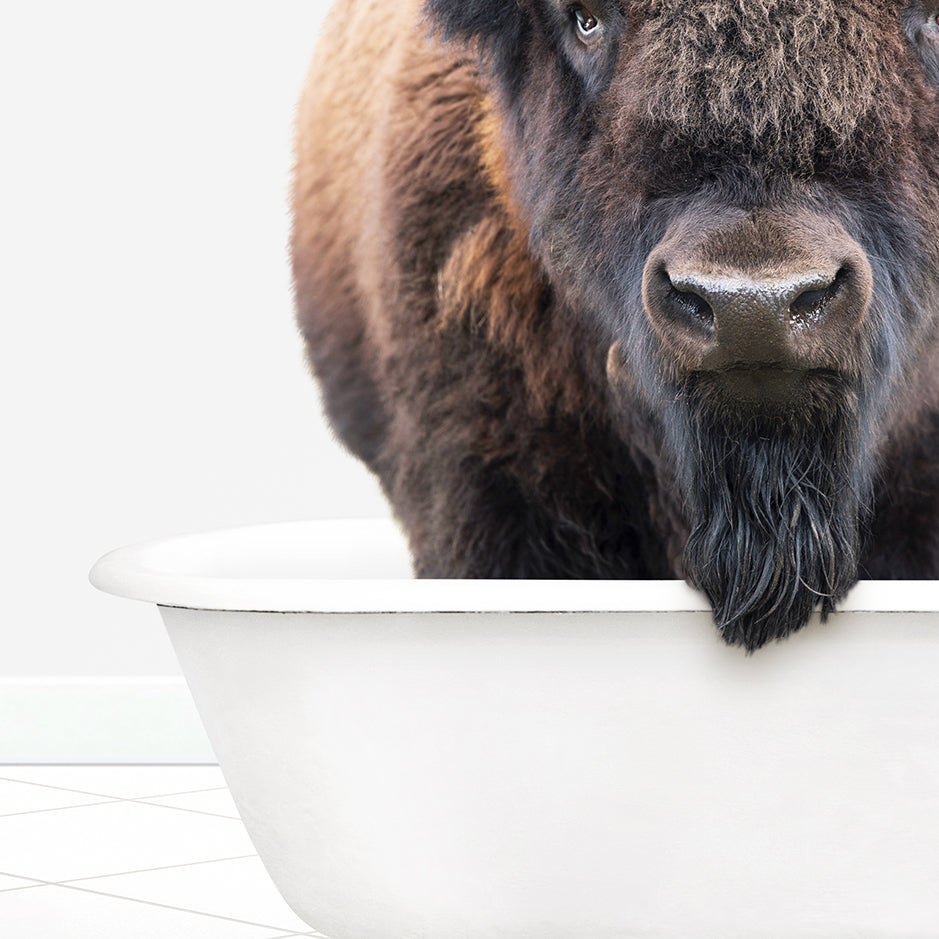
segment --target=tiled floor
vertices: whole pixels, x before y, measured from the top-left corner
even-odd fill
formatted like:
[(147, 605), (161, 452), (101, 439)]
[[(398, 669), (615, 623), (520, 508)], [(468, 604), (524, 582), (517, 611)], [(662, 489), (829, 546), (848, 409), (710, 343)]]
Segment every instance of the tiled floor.
[(295, 915), (277, 893), (250, 842), (217, 766), (18, 766), (0, 765), (0, 934), (21, 939), (273, 939), (289, 936), (319, 936)]

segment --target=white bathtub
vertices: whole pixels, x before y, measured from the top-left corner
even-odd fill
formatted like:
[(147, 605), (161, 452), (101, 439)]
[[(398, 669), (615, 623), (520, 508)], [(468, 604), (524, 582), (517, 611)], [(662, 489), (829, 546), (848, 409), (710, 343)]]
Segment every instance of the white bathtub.
[(703, 599), (679, 582), (411, 581), (403, 541), (389, 522), (341, 521), (264, 526), (167, 540), (111, 553), (96, 564), (91, 580), (103, 590), (158, 603), (206, 728), (252, 840), (284, 897), (305, 921), (334, 939), (745, 939), (939, 938), (939, 583), (862, 583), (832, 618), (751, 656), (720, 644)]

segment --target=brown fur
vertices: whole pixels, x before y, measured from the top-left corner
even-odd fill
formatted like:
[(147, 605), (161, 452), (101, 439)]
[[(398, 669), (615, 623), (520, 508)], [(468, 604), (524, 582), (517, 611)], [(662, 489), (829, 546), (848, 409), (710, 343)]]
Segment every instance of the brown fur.
[(733, 0), (651, 0), (643, 5), (637, 73), (642, 88), (637, 96), (650, 120), (668, 119), (677, 134), (695, 139), (704, 148), (716, 141), (744, 147), (761, 140), (783, 163), (795, 158), (801, 166), (811, 166), (820, 148), (844, 154), (861, 132), (883, 139), (905, 133), (916, 95), (902, 71), (891, 69), (858, 69), (856, 63), (887, 59), (902, 63), (910, 55), (897, 30), (885, 28), (896, 15), (896, 4), (867, 0), (812, 0), (737, 2)]
[[(426, 576), (679, 577), (694, 514), (683, 416), (704, 409), (708, 428), (776, 421), (780, 434), (819, 435), (819, 451), (847, 460), (873, 488), (869, 538), (854, 575), (939, 576), (939, 480), (929, 462), (939, 456), (936, 352), (939, 317), (939, 102), (921, 8), (898, 0), (598, 0), (589, 4), (604, 26), (600, 42), (578, 40), (569, 4), (556, 0), (345, 0), (339, 29), (327, 26), (299, 105), (292, 247), (299, 322), (332, 424), (349, 447), (376, 472), (410, 539), (417, 572)], [(691, 332), (671, 345), (642, 308), (643, 265), (671, 244), (712, 273), (749, 271), (757, 278), (838, 261), (831, 245), (857, 245), (852, 277), (865, 283), (849, 315), (795, 335), (793, 356), (818, 372), (803, 400), (776, 417), (735, 403), (714, 375), (700, 376), (702, 357)], [(859, 427), (834, 432), (835, 414)], [(734, 640), (758, 645), (766, 630)]]

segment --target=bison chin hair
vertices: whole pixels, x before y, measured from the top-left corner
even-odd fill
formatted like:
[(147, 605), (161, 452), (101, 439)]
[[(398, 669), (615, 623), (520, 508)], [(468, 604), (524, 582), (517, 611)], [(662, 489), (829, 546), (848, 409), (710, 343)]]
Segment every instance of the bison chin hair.
[(750, 652), (805, 625), (814, 609), (819, 606), (823, 620), (858, 577), (859, 531), (869, 501), (870, 473), (860, 440), (856, 397), (848, 395), (823, 417), (800, 421), (717, 416), (702, 406), (685, 409), (685, 449), (679, 472), (692, 526), (683, 557), (685, 577), (707, 595), (713, 606), (714, 620), (727, 644), (743, 645)]

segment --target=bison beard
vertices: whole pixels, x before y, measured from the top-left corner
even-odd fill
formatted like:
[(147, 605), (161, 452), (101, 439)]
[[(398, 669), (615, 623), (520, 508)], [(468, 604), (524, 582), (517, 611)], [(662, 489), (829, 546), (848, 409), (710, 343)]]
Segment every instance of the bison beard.
[(782, 638), (805, 625), (815, 606), (820, 606), (823, 620), (857, 579), (860, 522), (867, 506), (870, 475), (859, 441), (857, 408), (841, 404), (822, 428), (791, 427), (720, 419), (701, 405), (686, 413), (687, 449), (681, 476), (692, 527), (684, 553), (685, 576), (708, 596), (713, 606), (715, 622), (727, 642), (755, 650), (770, 640)]

